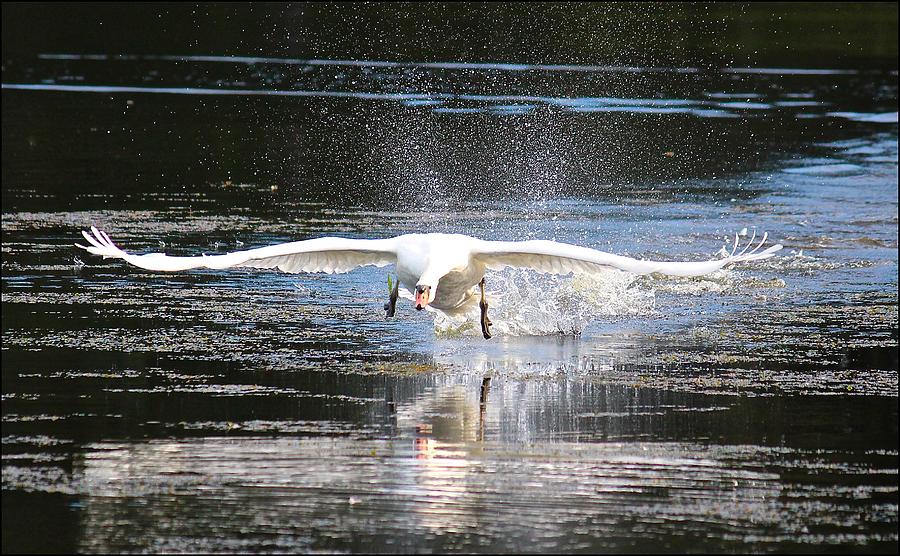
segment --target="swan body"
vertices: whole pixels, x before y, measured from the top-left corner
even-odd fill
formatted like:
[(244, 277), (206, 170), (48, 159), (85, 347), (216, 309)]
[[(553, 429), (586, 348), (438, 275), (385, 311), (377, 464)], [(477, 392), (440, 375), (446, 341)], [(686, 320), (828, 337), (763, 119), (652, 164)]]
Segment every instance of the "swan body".
[(755, 234), (739, 253), (737, 235), (731, 251), (725, 258), (696, 262), (681, 262), (641, 260), (559, 242), (542, 240), (516, 241), (487, 241), (460, 234), (409, 234), (383, 239), (355, 239), (328, 237), (279, 244), (220, 255), (184, 257), (155, 253), (136, 255), (125, 252), (115, 245), (105, 232), (92, 227), (90, 232), (81, 232), (89, 245), (75, 245), (95, 255), (122, 259), (135, 266), (152, 271), (173, 272), (198, 268), (221, 269), (240, 267), (261, 268), (277, 268), (288, 273), (311, 272), (343, 273), (368, 264), (381, 267), (393, 264), (400, 284), (415, 295), (416, 308), (422, 309), (428, 306), (449, 313), (465, 311), (475, 296), (475, 285), (482, 285), (482, 316), (484, 322), (486, 307), (483, 290), (485, 271), (512, 267), (528, 268), (547, 274), (591, 273), (606, 268), (614, 268), (637, 274), (661, 274), (673, 276), (698, 276), (708, 274), (731, 264), (766, 259), (782, 248), (779, 243), (760, 251), (768, 235), (754, 246)]

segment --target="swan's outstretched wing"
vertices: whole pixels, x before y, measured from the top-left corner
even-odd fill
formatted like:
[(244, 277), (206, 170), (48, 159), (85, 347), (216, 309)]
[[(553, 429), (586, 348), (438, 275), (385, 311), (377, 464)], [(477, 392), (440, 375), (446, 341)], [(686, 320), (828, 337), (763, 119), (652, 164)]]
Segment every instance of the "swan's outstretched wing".
[(185, 257), (169, 256), (162, 253), (154, 253), (142, 255), (132, 255), (118, 248), (106, 233), (92, 226), (91, 232), (81, 232), (90, 246), (76, 245), (94, 254), (109, 258), (120, 258), (136, 266), (149, 270), (169, 272), (200, 268), (222, 269), (235, 267), (276, 268), (288, 273), (311, 272), (342, 273), (364, 265), (383, 266), (396, 263), (395, 239), (353, 239), (330, 237), (280, 244), (221, 255)]
[(472, 257), (490, 269), (498, 270), (507, 267), (524, 267), (551, 274), (586, 273), (596, 272), (600, 268), (615, 268), (638, 274), (658, 273), (675, 276), (698, 276), (710, 273), (730, 264), (768, 258), (783, 247), (779, 244), (760, 251), (767, 237), (766, 233), (760, 242), (754, 246), (755, 234), (745, 248), (739, 252), (737, 235), (731, 253), (725, 258), (699, 262), (672, 262), (641, 260), (558, 242), (539, 240), (515, 242), (481, 241), (472, 249)]

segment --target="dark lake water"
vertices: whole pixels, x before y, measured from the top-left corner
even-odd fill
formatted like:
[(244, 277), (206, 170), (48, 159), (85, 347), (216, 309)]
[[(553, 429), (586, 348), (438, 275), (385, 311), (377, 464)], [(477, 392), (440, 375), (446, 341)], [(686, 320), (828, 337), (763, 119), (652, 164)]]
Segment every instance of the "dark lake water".
[[(95, 55), (48, 52), (3, 66), (2, 112), (3, 550), (12, 551), (149, 552), (173, 551), (580, 552), (894, 552), (898, 541), (898, 189), (897, 71), (878, 70), (352, 61), (258, 57)], [(385, 321), (381, 307), (388, 294), (385, 269), (364, 268), (345, 275), (289, 275), (264, 271), (206, 271), (161, 275), (90, 256), (72, 246), (92, 223), (133, 252), (212, 253), (322, 236), (381, 237), (416, 231), (460, 232), (488, 239), (554, 239), (637, 257), (686, 260), (710, 259), (738, 231), (765, 233), (786, 248), (772, 259), (693, 279), (637, 277), (615, 272), (595, 277), (550, 278), (524, 271), (488, 274), (496, 336), (485, 342), (477, 329), (401, 305), (396, 319)]]

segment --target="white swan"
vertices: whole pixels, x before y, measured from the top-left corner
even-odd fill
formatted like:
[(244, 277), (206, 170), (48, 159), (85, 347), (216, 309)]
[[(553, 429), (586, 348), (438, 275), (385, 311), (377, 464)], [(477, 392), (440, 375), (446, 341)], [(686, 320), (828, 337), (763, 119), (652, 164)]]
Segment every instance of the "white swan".
[(487, 241), (459, 234), (408, 234), (385, 239), (354, 239), (326, 237), (210, 256), (179, 257), (156, 253), (133, 255), (118, 248), (106, 233), (92, 226), (91, 232), (81, 231), (90, 246), (75, 245), (103, 258), (120, 258), (131, 264), (148, 270), (170, 272), (199, 268), (222, 269), (235, 267), (276, 268), (288, 273), (309, 272), (343, 273), (365, 265), (383, 266), (394, 264), (399, 281), (392, 289), (390, 301), (385, 306), (388, 316), (393, 316), (400, 283), (415, 294), (415, 306), (420, 310), (429, 306), (451, 314), (463, 311), (476, 299), (475, 286), (480, 285), (481, 326), (484, 337), (490, 339), (490, 324), (484, 292), (484, 276), (487, 269), (497, 270), (507, 267), (523, 267), (550, 274), (587, 273), (610, 267), (638, 274), (657, 273), (674, 276), (701, 276), (734, 263), (766, 259), (783, 247), (777, 244), (760, 251), (767, 238), (767, 233), (754, 247), (755, 233), (743, 250), (738, 252), (738, 235), (729, 255), (720, 259), (698, 262), (664, 262), (635, 259), (563, 243), (542, 240), (520, 241)]

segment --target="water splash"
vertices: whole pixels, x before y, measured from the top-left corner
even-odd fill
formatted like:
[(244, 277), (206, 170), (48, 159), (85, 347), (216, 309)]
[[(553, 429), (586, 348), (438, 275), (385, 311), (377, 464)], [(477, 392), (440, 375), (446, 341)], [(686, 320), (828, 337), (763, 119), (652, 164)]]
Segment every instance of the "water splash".
[[(548, 276), (521, 269), (510, 269), (487, 276), (487, 293), (490, 306), (490, 317), (493, 323), (492, 332), (506, 336), (547, 335), (579, 335), (590, 322), (602, 318), (619, 317), (651, 314), (655, 304), (655, 291), (636, 281), (637, 276), (616, 270), (610, 270), (591, 275), (567, 276)], [(468, 311), (458, 316), (451, 316), (435, 310), (434, 331), (439, 337), (476, 336), (481, 335), (478, 305), (474, 302)]]

